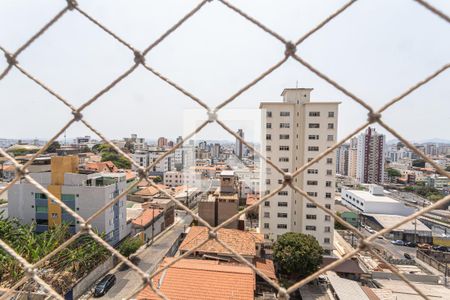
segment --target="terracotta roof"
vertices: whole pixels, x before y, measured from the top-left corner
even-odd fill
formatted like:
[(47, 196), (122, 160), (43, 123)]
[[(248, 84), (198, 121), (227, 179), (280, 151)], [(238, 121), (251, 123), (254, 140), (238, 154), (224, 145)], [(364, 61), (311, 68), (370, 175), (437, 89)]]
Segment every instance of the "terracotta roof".
[(152, 209), (154, 208), (146, 208), (139, 217), (135, 218), (132, 222), (133, 225), (138, 226), (146, 227), (152, 220), (162, 213), (163, 210), (158, 208)]
[(137, 174), (136, 176), (136, 173), (130, 170), (126, 170), (125, 172), (126, 176), (126, 181), (128, 181), (136, 178)]
[[(237, 265), (221, 264), (216, 261), (189, 259), (182, 259), (169, 268), (168, 270), (161, 273), (153, 280), (155, 287), (159, 287), (161, 291), (168, 299), (175, 300), (228, 300), (232, 299), (241, 300), (249, 300), (254, 299), (255, 281), (255, 277), (253, 272), (248, 266)], [(153, 300), (160, 299), (151, 289), (148, 285), (138, 293), (136, 298)], [(161, 266), (162, 267), (174, 259), (172, 258), (165, 258)]]
[[(256, 243), (263, 243), (264, 239), (262, 234), (234, 229), (222, 228), (218, 230), (218, 238), (229, 246), (238, 253), (245, 256), (256, 256)], [(180, 247), (180, 251), (188, 251), (204, 241), (208, 238), (208, 231), (207, 227), (199, 226), (192, 226), (190, 230)], [(196, 250), (196, 252), (219, 254), (232, 254), (215, 240), (211, 240)]]
[(113, 162), (109, 161), (104, 161), (106, 162), (88, 162), (85, 167), (86, 169), (91, 170), (98, 172), (116, 172), (119, 170), (118, 169)]
[[(154, 196), (160, 193), (158, 189), (157, 188), (152, 186), (148, 186), (148, 187), (142, 189), (135, 193), (135, 195), (146, 196)], [(160, 184), (156, 185), (162, 189), (166, 189), (167, 187), (167, 186)]]
[(276, 275), (275, 274), (275, 270), (273, 261), (268, 259), (262, 258), (258, 258), (255, 262), (255, 267), (272, 280), (277, 281)]
[(246, 203), (247, 206), (251, 206), (252, 205), (261, 198), (260, 197), (258, 194), (247, 194)]

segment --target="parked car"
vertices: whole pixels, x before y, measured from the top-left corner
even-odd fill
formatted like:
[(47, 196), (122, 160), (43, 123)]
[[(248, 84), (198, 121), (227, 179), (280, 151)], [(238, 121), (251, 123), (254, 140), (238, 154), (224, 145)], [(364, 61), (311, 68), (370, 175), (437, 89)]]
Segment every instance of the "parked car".
[(404, 246), (404, 242), (401, 240), (397, 240), (390, 242), (395, 245)]
[(407, 242), (403, 245), (405, 246), (410, 247), (417, 247), (417, 244), (414, 242)]
[(436, 245), (432, 247), (433, 250), (445, 252), (449, 252), (449, 249), (447, 247), (443, 246)]
[(412, 259), (411, 255), (407, 253), (404, 253), (404, 257), (407, 259)]
[(111, 274), (107, 274), (95, 287), (94, 293), (94, 297), (100, 297), (106, 294), (109, 289), (113, 286), (116, 280), (116, 279), (115, 275)]

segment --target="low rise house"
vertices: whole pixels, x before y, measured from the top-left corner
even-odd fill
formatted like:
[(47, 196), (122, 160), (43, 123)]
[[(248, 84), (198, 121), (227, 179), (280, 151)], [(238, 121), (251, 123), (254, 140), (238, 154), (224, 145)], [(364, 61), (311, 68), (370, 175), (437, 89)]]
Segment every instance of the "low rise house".
[[(182, 259), (164, 271), (157, 275), (153, 280), (154, 286), (162, 292), (168, 299), (177, 300), (197, 300), (201, 299), (206, 300), (253, 300), (256, 286), (254, 272), (248, 266), (238, 265), (232, 265), (218, 261), (191, 259)], [(156, 300), (161, 298), (147, 285), (137, 294), (136, 299)], [(173, 261), (173, 258), (165, 258), (160, 267), (161, 268)]]
[(164, 210), (159, 208), (145, 208), (139, 216), (132, 221), (132, 228), (131, 235), (133, 236), (139, 234), (140, 238), (145, 242), (149, 242), (151, 240), (165, 229), (165, 219), (163, 214)]

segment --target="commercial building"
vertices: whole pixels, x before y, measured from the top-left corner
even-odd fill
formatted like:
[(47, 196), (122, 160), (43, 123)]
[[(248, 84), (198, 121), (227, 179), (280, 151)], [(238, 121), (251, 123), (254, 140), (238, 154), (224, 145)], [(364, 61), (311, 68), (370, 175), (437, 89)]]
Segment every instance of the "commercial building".
[(385, 195), (382, 187), (377, 185), (369, 185), (369, 191), (359, 190), (349, 190), (343, 189), (341, 193), (342, 199), (342, 203), (346, 206), (363, 213), (376, 214), (386, 214), (406, 216), (414, 212), (414, 208), (406, 206), (405, 204)]
[(376, 132), (375, 128), (368, 127), (366, 131), (358, 136), (357, 153), (357, 161), (356, 178), (359, 183), (384, 183), (384, 178), (385, 140), (385, 136)]
[[(30, 173), (31, 177), (46, 188), (55, 196), (60, 199), (83, 218), (88, 218), (121, 193), (126, 187), (126, 173), (110, 173), (78, 174), (78, 156), (51, 157), (51, 172)], [(77, 221), (39, 190), (27, 181), (23, 180), (9, 188), (8, 216), (16, 218), (21, 222), (27, 224), (36, 223), (36, 232), (43, 232), (56, 225), (66, 222), (69, 226), (70, 232), (75, 233), (80, 229)], [(101, 233), (105, 233), (105, 239), (112, 244), (116, 244), (128, 234), (126, 226), (125, 196), (90, 222), (92, 227)]]
[[(260, 106), (262, 113), (262, 149), (265, 155), (278, 165), (284, 172), (293, 172), (333, 145), (336, 140), (339, 102), (310, 102), (310, 94), (313, 89), (303, 88), (293, 88), (282, 91), (283, 102), (263, 102)], [(333, 223), (330, 216), (319, 209), (300, 195), (288, 188), (264, 202), (260, 207), (260, 221), (259, 228), (267, 240), (275, 241), (282, 234), (289, 232), (298, 232), (313, 235), (329, 254), (333, 248)], [(294, 180), (294, 184), (305, 191), (312, 197), (331, 210), (334, 204), (335, 184), (336, 154), (332, 152), (300, 174)], [(261, 187), (261, 194), (266, 194), (278, 187), (282, 179), (279, 174), (262, 160), (262, 169), (261, 182), (266, 184), (266, 188)]]
[[(432, 243), (433, 239), (432, 234), (432, 230), (425, 225), (420, 220), (416, 219), (416, 220), (409, 221), (403, 224), (384, 235), (393, 240), (400, 240), (421, 243)], [(395, 225), (407, 218), (404, 216), (392, 214), (363, 214), (363, 222), (368, 225), (372, 228), (378, 231)]]
[(358, 152), (357, 147), (358, 143), (358, 139), (355, 137), (350, 140), (349, 150), (348, 155), (348, 176), (349, 176), (356, 179), (357, 169), (357, 162)]
[[(209, 223), (212, 226), (216, 226), (220, 224), (238, 213), (239, 202), (238, 191), (238, 181), (233, 171), (222, 171), (220, 175), (220, 186), (213, 193), (209, 194), (206, 198), (199, 201), (198, 204), (198, 208), (199, 216)], [(235, 220), (225, 227), (227, 228), (238, 228), (238, 220)]]
[[(240, 140), (236, 138), (235, 149), (235, 155), (240, 159), (242, 159), (243, 155), (243, 144)], [(244, 133), (242, 129), (238, 129), (237, 134), (240, 138), (244, 139)]]

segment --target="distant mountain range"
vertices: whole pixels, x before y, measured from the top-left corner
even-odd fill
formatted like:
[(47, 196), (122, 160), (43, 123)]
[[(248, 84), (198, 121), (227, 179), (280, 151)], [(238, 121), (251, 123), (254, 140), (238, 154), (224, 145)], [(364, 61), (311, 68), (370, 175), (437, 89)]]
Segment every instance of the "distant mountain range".
[[(436, 144), (450, 144), (450, 140), (446, 139), (436, 138), (430, 138), (432, 139), (418, 140), (412, 141), (410, 142), (421, 144), (431, 143)], [(399, 142), (399, 140), (398, 139), (395, 139), (387, 141), (387, 144), (395, 144)]]

